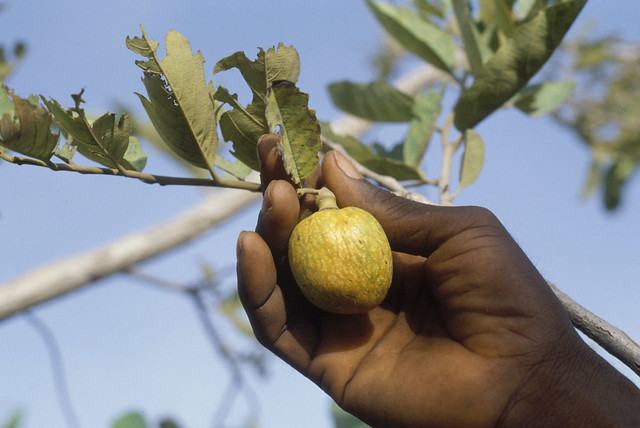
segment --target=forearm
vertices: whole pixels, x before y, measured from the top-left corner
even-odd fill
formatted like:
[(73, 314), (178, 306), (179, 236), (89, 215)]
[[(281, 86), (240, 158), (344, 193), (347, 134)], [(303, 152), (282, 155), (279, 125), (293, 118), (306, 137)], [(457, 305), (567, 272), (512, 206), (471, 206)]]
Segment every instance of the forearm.
[(640, 390), (627, 378), (615, 369), (578, 338), (567, 355), (558, 357), (560, 361), (552, 359), (541, 364), (533, 373), (529, 380), (513, 398), (498, 425), (504, 427), (527, 426), (542, 426), (547, 427), (558, 426), (569, 427), (573, 426), (614, 427), (640, 427)]

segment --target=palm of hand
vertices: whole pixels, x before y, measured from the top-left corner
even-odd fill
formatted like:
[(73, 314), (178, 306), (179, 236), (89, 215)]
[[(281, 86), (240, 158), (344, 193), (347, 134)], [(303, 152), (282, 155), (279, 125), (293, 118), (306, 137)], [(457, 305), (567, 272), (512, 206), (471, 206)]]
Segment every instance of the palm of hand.
[[(494, 425), (532, 366), (527, 361), (537, 361), (550, 350), (531, 346), (551, 330), (545, 318), (555, 318), (557, 307), (538, 313), (522, 313), (522, 300), (546, 298), (543, 287), (528, 287), (541, 279), (533, 267), (524, 266), (525, 276), (504, 270), (499, 276), (503, 281), (495, 281), (495, 263), (510, 258), (522, 268), (518, 246), (504, 236), (498, 224), (488, 220), (480, 227), (463, 227), (457, 224), (457, 233), (446, 232), (430, 233), (431, 243), (415, 232), (401, 240), (399, 226), (382, 222), (394, 248), (407, 247), (414, 254), (394, 253), (394, 278), (391, 290), (383, 305), (364, 315), (334, 315), (315, 309), (302, 297), (286, 265), (286, 246), (290, 233), (300, 217), (301, 209), (293, 189), (287, 182), (274, 182), (269, 191), (271, 207), (261, 213), (256, 234), (245, 234), (239, 241), (239, 278), (240, 294), (258, 338), (266, 346), (319, 385), (342, 406), (367, 421), (386, 421), (393, 426)], [(332, 186), (333, 172), (323, 178)]]

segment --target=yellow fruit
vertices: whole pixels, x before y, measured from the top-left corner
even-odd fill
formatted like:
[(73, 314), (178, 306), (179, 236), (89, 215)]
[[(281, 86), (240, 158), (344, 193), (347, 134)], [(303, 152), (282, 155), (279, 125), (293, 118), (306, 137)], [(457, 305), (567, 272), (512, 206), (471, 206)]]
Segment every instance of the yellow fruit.
[(293, 275), (304, 296), (316, 306), (326, 311), (344, 314), (364, 313), (379, 305), (385, 297), (391, 283), (393, 270), (391, 250), (386, 236), (381, 226), (373, 216), (364, 210), (355, 207), (337, 208), (333, 194), (326, 189), (330, 196), (316, 199), (320, 210), (303, 220), (294, 228), (288, 244), (288, 258)]

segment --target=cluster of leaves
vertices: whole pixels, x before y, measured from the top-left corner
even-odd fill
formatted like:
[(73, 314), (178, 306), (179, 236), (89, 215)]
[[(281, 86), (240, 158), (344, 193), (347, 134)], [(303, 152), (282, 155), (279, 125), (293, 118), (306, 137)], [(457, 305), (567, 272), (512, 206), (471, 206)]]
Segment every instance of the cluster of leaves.
[[(54, 155), (68, 163), (77, 152), (94, 161), (111, 168), (126, 170), (142, 171), (146, 163), (146, 158), (137, 139), (131, 135), (131, 126), (127, 115), (105, 114), (90, 122), (80, 105), (83, 101), (81, 97), (82, 93), (74, 95), (76, 106), (68, 109), (63, 109), (56, 100), (33, 96), (24, 99), (14, 94), (12, 90), (3, 85), (0, 88), (0, 151), (2, 146), (27, 156), (47, 162)], [(60, 132), (65, 136), (65, 144), (59, 148)]]
[[(481, 171), (485, 149), (483, 139), (471, 129), (501, 107), (515, 107), (534, 117), (555, 112), (572, 94), (575, 81), (528, 82), (551, 57), (587, 0), (550, 1), (538, 0), (453, 0), (441, 1), (413, 0), (404, 5), (368, 0), (367, 5), (393, 41), (392, 60), (381, 60), (386, 76), (403, 50), (443, 71), (443, 80), (413, 96), (400, 91), (382, 79), (365, 84), (346, 81), (331, 84), (328, 89), (335, 104), (347, 113), (375, 122), (408, 124), (404, 139), (393, 147), (364, 143), (351, 136), (335, 135), (326, 122), (321, 125), (308, 105), (309, 96), (296, 88), (300, 67), (298, 54), (293, 47), (260, 48), (254, 61), (239, 51), (215, 63), (213, 74), (236, 68), (251, 90), (252, 100), (244, 106), (230, 90), (206, 81), (202, 53), (193, 54), (188, 40), (175, 30), (166, 35), (166, 58), (158, 58), (158, 43), (147, 37), (142, 27), (142, 37), (127, 38), (127, 48), (146, 58), (135, 62), (144, 70), (142, 79), (147, 95), (137, 94), (154, 127), (154, 131), (177, 157), (211, 174), (212, 185), (231, 186), (244, 180), (251, 170), (260, 170), (255, 148), (262, 134), (279, 133), (282, 138), (278, 147), (293, 182), (300, 183), (315, 170), (322, 145), (320, 136), (339, 144), (358, 162), (376, 173), (414, 182), (442, 185), (449, 177), (426, 178), (420, 166), (435, 133), (445, 134), (437, 122), (443, 115), (444, 95), (457, 90), (455, 105), (448, 117), (461, 134), (452, 144), (454, 150), (465, 148), (460, 167), (460, 189), (472, 183)], [(606, 208), (618, 207), (623, 187), (638, 165), (640, 157), (637, 122), (637, 100), (640, 55), (614, 48), (620, 41), (607, 39), (573, 44), (579, 83), (591, 87), (603, 86), (600, 91), (586, 91), (598, 96), (575, 95), (554, 117), (573, 128), (593, 150), (593, 163), (585, 194), (602, 187)], [(143, 170), (147, 158), (133, 132), (132, 117), (107, 113), (91, 121), (82, 107), (82, 92), (73, 96), (75, 106), (65, 109), (55, 100), (36, 95), (23, 99), (2, 83), (0, 90), (0, 156), (7, 161), (13, 158), (2, 154), (5, 148), (50, 165), (53, 156), (72, 166), (77, 153), (122, 175)], [(14, 66), (0, 49), (0, 80), (4, 80)], [(230, 153), (237, 160), (233, 161), (220, 152), (219, 136), (233, 144)], [(14, 47), (15, 62), (24, 55), (24, 46), (18, 42)], [(234, 182), (219, 178), (217, 170), (236, 178)]]
[[(146, 159), (136, 138), (131, 135), (131, 127), (127, 115), (116, 116), (108, 113), (92, 121), (88, 120), (84, 111), (80, 106), (82, 102), (82, 93), (74, 95), (75, 107), (68, 109), (63, 109), (56, 100), (32, 95), (25, 99), (17, 95), (3, 83), (12, 72), (17, 62), (24, 56), (26, 49), (23, 43), (17, 42), (13, 48), (13, 61), (8, 61), (4, 49), (0, 47), (0, 154), (6, 148), (32, 158), (47, 162), (54, 155), (68, 163), (77, 152), (92, 160), (111, 168), (141, 171), (146, 163)], [(65, 138), (65, 144), (59, 148), (60, 132)]]
[(605, 208), (614, 209), (619, 206), (625, 185), (640, 165), (640, 103), (640, 50), (637, 46), (626, 44), (613, 36), (594, 41), (578, 40), (565, 48), (574, 59), (573, 67), (577, 77), (578, 89), (570, 99), (553, 117), (571, 128), (592, 151), (592, 164), (584, 191), (586, 197), (601, 189)]
[[(493, 112), (506, 105), (516, 106), (532, 116), (551, 112), (563, 102), (573, 86), (573, 82), (551, 82), (526, 86), (558, 46), (587, 0), (549, 1), (479, 1), (475, 12), (467, 0), (432, 1), (414, 0), (411, 7), (369, 0), (367, 4), (380, 23), (399, 46), (442, 71), (449, 78), (414, 96), (401, 92), (383, 80), (370, 83), (336, 82), (329, 87), (333, 102), (346, 112), (375, 122), (405, 122), (409, 127), (404, 141), (389, 149), (379, 145), (366, 145), (355, 138), (335, 135), (326, 123), (322, 127), (324, 137), (342, 145), (352, 157), (372, 171), (401, 180), (442, 184), (424, 177), (421, 164), (435, 131), (443, 131), (437, 126), (445, 91), (453, 87), (459, 92), (450, 120), (461, 134), (451, 146), (465, 149), (460, 170), (460, 188), (471, 184), (479, 174), (484, 157), (484, 142), (472, 128)], [(308, 106), (308, 96), (295, 86), (299, 73), (299, 58), (294, 48), (281, 45), (267, 50), (260, 49), (254, 61), (240, 51), (216, 62), (213, 74), (236, 68), (251, 89), (252, 99), (246, 106), (229, 90), (206, 81), (202, 53), (193, 54), (189, 41), (175, 30), (166, 36), (166, 56), (161, 59), (157, 54), (159, 43), (148, 37), (142, 27), (142, 37), (127, 38), (126, 46), (146, 59), (135, 62), (142, 68), (146, 96), (137, 94), (155, 129), (167, 146), (180, 158), (210, 174), (213, 184), (229, 186), (243, 181), (251, 170), (260, 169), (255, 147), (262, 134), (277, 133), (282, 137), (278, 147), (293, 182), (300, 183), (315, 170), (321, 148), (321, 127), (313, 111)], [(132, 132), (131, 119), (125, 114), (118, 116), (108, 113), (91, 122), (81, 107), (82, 93), (74, 95), (75, 106), (66, 110), (55, 100), (39, 96), (23, 100), (4, 86), (0, 92), (0, 146), (47, 163), (53, 155), (70, 165), (76, 152), (123, 175), (130, 171), (142, 171), (147, 159)], [(218, 128), (224, 140), (233, 143), (230, 152), (237, 160), (231, 161), (221, 153)], [(220, 179), (219, 169), (234, 177), (234, 181)], [(59, 133), (65, 137), (65, 144), (59, 148)]]
[[(370, 169), (402, 179), (424, 180), (420, 167), (434, 132), (439, 129), (436, 123), (442, 112), (443, 95), (450, 88), (458, 92), (453, 114), (453, 123), (463, 136), (465, 152), (460, 170), (461, 187), (472, 183), (479, 174), (484, 157), (484, 144), (478, 134), (471, 131), (478, 123), (500, 108), (507, 106), (516, 107), (533, 117), (553, 112), (567, 99), (574, 85), (571, 81), (550, 82), (526, 85), (549, 59), (580, 12), (586, 0), (552, 1), (506, 1), (482, 0), (477, 3), (477, 10), (471, 10), (471, 2), (464, 0), (435, 1), (415, 0), (404, 6), (369, 0), (367, 4), (388, 34), (395, 41), (392, 59), (399, 59), (397, 45), (443, 72), (448, 78), (416, 96), (407, 95), (381, 80), (366, 84), (344, 81), (330, 85), (329, 90), (335, 105), (348, 113), (371, 121), (384, 122), (407, 122), (408, 130), (403, 141), (389, 150), (383, 150), (378, 146), (366, 146), (351, 138), (338, 140), (352, 156)], [(381, 60), (384, 69), (381, 75), (387, 75), (391, 66), (388, 60)]]
[[(311, 174), (317, 165), (320, 148), (320, 127), (313, 110), (308, 109), (308, 95), (299, 91), (295, 85), (299, 72), (299, 58), (294, 48), (282, 46), (265, 51), (260, 49), (256, 61), (249, 60), (241, 51), (217, 62), (214, 73), (234, 68), (239, 69), (253, 93), (253, 101), (245, 107), (238, 101), (238, 97), (223, 87), (214, 88), (212, 82), (206, 83), (202, 53), (193, 54), (188, 39), (173, 30), (166, 37), (166, 56), (162, 60), (157, 56), (158, 43), (147, 37), (142, 27), (142, 37), (127, 38), (126, 43), (129, 49), (147, 59), (135, 61), (143, 70), (142, 80), (148, 96), (137, 94), (157, 132), (175, 154), (192, 165), (209, 171), (215, 185), (230, 184), (219, 178), (216, 167), (242, 181), (252, 169), (259, 170), (256, 147), (260, 135), (277, 132), (283, 137), (279, 146), (288, 171), (297, 184)], [(82, 107), (82, 93), (73, 95), (75, 106), (66, 110), (54, 99), (32, 96), (25, 101), (3, 85), (0, 89), (0, 146), (47, 163), (53, 155), (70, 165), (76, 152), (93, 161), (126, 175), (128, 171), (142, 171), (146, 163), (146, 157), (132, 131), (131, 121), (127, 113), (119, 116), (108, 113), (91, 122)], [(233, 143), (232, 153), (238, 160), (232, 163), (219, 154), (218, 122), (224, 139)], [(60, 148), (60, 132), (65, 138), (65, 144)]]
[[(149, 98), (138, 94), (147, 113), (162, 138), (175, 153), (195, 166), (209, 170), (215, 179), (213, 167), (217, 166), (239, 179), (244, 179), (252, 169), (259, 170), (256, 145), (261, 135), (278, 131), (283, 137), (279, 147), (289, 169), (298, 182), (313, 171), (301, 164), (306, 160), (316, 168), (320, 129), (314, 112), (308, 108), (308, 95), (299, 91), (295, 86), (299, 73), (299, 57), (294, 48), (282, 46), (265, 51), (260, 48), (257, 59), (252, 61), (242, 52), (237, 52), (217, 62), (213, 74), (237, 67), (254, 95), (250, 104), (244, 106), (238, 101), (238, 97), (222, 86), (215, 88), (211, 82), (206, 83), (201, 52), (193, 56), (188, 40), (176, 31), (170, 31), (166, 38), (167, 56), (161, 60), (157, 57), (158, 43), (148, 38), (143, 30), (143, 37), (127, 38), (127, 47), (148, 59), (136, 62), (144, 71), (143, 81)], [(236, 162), (225, 161), (218, 153), (218, 122), (224, 139), (233, 143), (232, 154), (237, 158)], [(294, 160), (291, 156), (292, 147), (290, 138), (299, 138), (300, 156)], [(229, 110), (224, 110), (224, 105), (230, 106)]]

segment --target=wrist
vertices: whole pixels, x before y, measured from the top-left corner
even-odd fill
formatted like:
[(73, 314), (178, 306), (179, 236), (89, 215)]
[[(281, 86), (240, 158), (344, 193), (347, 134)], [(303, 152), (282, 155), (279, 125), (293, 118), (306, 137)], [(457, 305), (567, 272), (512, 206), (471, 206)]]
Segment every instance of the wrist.
[(574, 334), (571, 346), (564, 342), (561, 350), (533, 367), (518, 389), (511, 398), (497, 424), (502, 427), (533, 426), (640, 426), (640, 390), (629, 380), (608, 363)]

